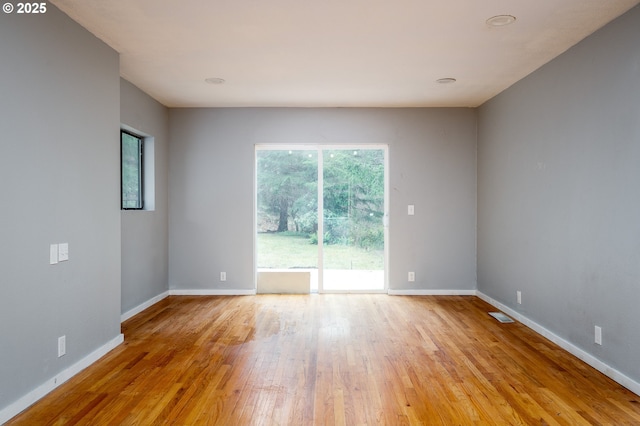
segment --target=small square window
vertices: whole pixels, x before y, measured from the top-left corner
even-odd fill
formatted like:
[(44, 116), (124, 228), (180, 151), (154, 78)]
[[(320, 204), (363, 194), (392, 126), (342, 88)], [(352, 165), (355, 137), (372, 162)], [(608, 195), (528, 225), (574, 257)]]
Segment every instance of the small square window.
[(139, 210), (143, 208), (143, 138), (121, 130), (121, 209), (137, 209)]

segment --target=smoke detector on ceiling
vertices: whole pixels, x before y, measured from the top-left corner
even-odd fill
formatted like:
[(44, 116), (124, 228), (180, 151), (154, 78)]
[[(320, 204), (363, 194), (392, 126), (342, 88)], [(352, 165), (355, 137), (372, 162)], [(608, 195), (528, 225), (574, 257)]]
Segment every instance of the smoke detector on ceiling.
[(486, 20), (487, 25), (491, 27), (501, 27), (509, 25), (515, 22), (516, 21), (516, 17), (511, 15), (498, 15), (490, 18)]
[(224, 84), (225, 82), (225, 80), (221, 78), (217, 78), (213, 77), (211, 78), (206, 78), (205, 81), (206, 83), (211, 84), (217, 85)]

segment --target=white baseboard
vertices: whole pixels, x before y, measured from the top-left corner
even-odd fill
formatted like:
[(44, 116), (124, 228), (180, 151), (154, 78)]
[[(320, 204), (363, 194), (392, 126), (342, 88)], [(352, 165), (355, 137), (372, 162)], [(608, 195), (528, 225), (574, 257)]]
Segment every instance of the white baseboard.
[(166, 291), (161, 294), (152, 298), (145, 302), (122, 314), (121, 317), (121, 323), (127, 320), (158, 302), (169, 296), (169, 291)]
[(605, 375), (636, 394), (640, 396), (640, 384), (617, 370), (609, 366), (577, 346), (566, 340), (507, 306), (478, 291), (477, 296), (481, 299), (507, 314), (559, 346)]
[(157, 303), (170, 295), (182, 295), (180, 296), (189, 295), (255, 295), (257, 290), (234, 290), (230, 289), (214, 290), (188, 290), (174, 289), (166, 291), (159, 295), (152, 298), (121, 315), (121, 322), (125, 321)]
[(389, 295), (402, 295), (425, 296), (476, 296), (476, 290), (439, 290), (435, 289), (431, 290), (427, 289), (411, 289), (401, 290), (389, 289), (388, 292)]
[(120, 334), (115, 338), (105, 344), (74, 364), (48, 380), (44, 383), (0, 411), (0, 424), (3, 424), (33, 404), (83, 370), (105, 355), (124, 341), (124, 335)]
[(233, 289), (190, 289), (192, 290), (184, 289), (169, 289), (169, 295), (178, 295), (182, 296), (189, 295), (194, 295), (209, 296), (213, 295), (220, 296), (228, 296), (251, 295), (256, 295), (256, 290), (254, 289), (249, 290)]

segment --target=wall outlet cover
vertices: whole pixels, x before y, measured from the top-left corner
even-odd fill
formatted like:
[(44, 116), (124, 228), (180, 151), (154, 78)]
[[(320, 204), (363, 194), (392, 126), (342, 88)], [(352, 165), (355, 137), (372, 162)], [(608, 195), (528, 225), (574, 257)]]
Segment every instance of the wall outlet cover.
[(602, 345), (602, 328), (598, 326), (595, 326), (594, 331), (595, 336), (594, 337), (594, 342), (599, 345)]
[(66, 336), (62, 335), (64, 336), (59, 337), (58, 340), (58, 357), (61, 357), (66, 354)]

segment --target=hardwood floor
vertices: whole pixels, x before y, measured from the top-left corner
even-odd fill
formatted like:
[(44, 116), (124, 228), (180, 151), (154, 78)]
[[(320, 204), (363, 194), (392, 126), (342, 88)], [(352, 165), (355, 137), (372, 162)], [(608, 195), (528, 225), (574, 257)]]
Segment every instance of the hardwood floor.
[(200, 425), (415, 424), (438, 425), (524, 425), (640, 424), (640, 398), (519, 323), (500, 324), (486, 313), (494, 308), (475, 297), (410, 297), (379, 295), (263, 295), (230, 297), (169, 297), (124, 323), (125, 343), (12, 420), (7, 425)]

